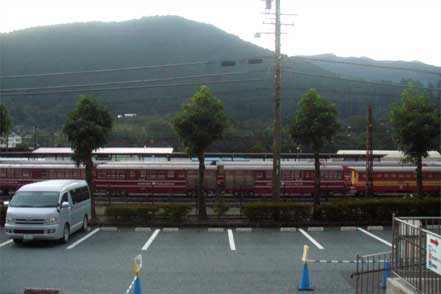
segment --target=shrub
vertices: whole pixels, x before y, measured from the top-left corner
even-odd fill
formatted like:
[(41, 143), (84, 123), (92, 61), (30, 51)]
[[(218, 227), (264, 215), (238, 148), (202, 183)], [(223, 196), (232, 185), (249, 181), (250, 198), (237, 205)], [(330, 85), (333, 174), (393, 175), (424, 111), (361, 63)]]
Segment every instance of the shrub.
[(310, 219), (312, 211), (312, 206), (309, 204), (300, 203), (296, 202), (286, 202), (280, 201), (276, 202), (272, 201), (257, 201), (253, 202), (242, 203), (241, 210), (244, 215), (252, 221), (261, 220), (268, 220), (272, 218), (274, 211), (278, 210), (280, 214), (280, 221), (289, 221), (304, 222)]
[(5, 222), (6, 214), (7, 206), (0, 205), (0, 224), (4, 224)]
[(106, 209), (106, 215), (113, 218), (118, 221), (129, 222), (145, 222), (150, 220), (156, 215), (159, 210), (158, 205), (144, 204), (142, 205), (113, 205), (107, 208)]
[(222, 217), (229, 209), (229, 207), (225, 202), (223, 198), (219, 198), (215, 203), (213, 207), (213, 210), (215, 214), (218, 218)]
[(161, 216), (162, 216), (168, 220), (175, 222), (180, 221), (186, 216), (187, 216), (193, 206), (190, 204), (160, 204), (162, 205), (157, 205), (160, 207), (161, 211)]

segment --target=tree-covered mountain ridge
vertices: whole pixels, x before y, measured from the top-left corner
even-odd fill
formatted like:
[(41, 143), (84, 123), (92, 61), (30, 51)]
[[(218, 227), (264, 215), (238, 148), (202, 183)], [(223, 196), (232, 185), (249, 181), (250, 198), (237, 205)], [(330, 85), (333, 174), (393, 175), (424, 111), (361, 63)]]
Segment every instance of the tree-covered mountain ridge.
[[(253, 150), (270, 150), (271, 125), (274, 93), (273, 66), (273, 52), (243, 40), (214, 26), (189, 20), (175, 16), (156, 16), (121, 22), (93, 22), (36, 27), (0, 35), (2, 40), (3, 76), (10, 77), (2, 80), (3, 93), (1, 102), (10, 110), (14, 126), (20, 126), (25, 134), (32, 132), (34, 125), (39, 131), (41, 141), (44, 133), (49, 139), (45, 145), (63, 144), (63, 140), (51, 139), (53, 134), (59, 134), (68, 113), (73, 110), (79, 94), (93, 95), (115, 114), (133, 113), (137, 115), (137, 119), (128, 119), (115, 124), (113, 145), (176, 145), (176, 135), (170, 125), (170, 118), (182, 108), (183, 102), (193, 95), (201, 84), (206, 84), (217, 97), (222, 100), (231, 123), (230, 131), (226, 133), (225, 146), (216, 150), (226, 151), (231, 150), (243, 151), (253, 145), (259, 146)], [(289, 120), (297, 106), (298, 99), (311, 87), (337, 105), (339, 119), (343, 125), (352, 127), (344, 139), (354, 141), (346, 148), (356, 148), (355, 144), (364, 144), (362, 138), (354, 137), (364, 129), (364, 119), (368, 104), (372, 104), (379, 123), (387, 118), (389, 105), (398, 101), (402, 88), (387, 84), (377, 86), (362, 82), (352, 82), (344, 79), (362, 80), (399, 81), (403, 79), (416, 79), (426, 86), (427, 80), (414, 75), (412, 71), (378, 69), (392, 75), (385, 78), (373, 75), (374, 67), (361, 67), (340, 63), (317, 62), (310, 59), (325, 59), (330, 56), (313, 56), (308, 58), (296, 57), (283, 58), (281, 108), (284, 125)], [(159, 65), (159, 67), (134, 70), (15, 78), (11, 76), (20, 75), (84, 71), (144, 66)], [(50, 90), (13, 92), (19, 88), (46, 88)], [(263, 57), (262, 64), (248, 64), (250, 58)], [(76, 88), (62, 88), (72, 85), (97, 84), (101, 85)], [(421, 66), (409, 62), (399, 66)], [(236, 61), (224, 67), (222, 61)], [(438, 94), (435, 89), (430, 94), (435, 99)], [(440, 70), (427, 65), (422, 65), (431, 70)], [(249, 143), (246, 138), (258, 138)], [(355, 68), (352, 76), (349, 66)], [(357, 59), (355, 63), (368, 62)], [(184, 63), (188, 65), (169, 66)], [(236, 144), (228, 144), (237, 139)]]

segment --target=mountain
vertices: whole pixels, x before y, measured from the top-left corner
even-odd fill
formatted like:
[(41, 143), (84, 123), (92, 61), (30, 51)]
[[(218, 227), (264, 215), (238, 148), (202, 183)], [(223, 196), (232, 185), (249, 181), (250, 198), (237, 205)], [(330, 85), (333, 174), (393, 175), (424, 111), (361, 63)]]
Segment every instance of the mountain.
[[(59, 25), (31, 28), (0, 35), (3, 60), (2, 101), (11, 112), (15, 126), (19, 126), (24, 134), (30, 134), (35, 125), (42, 145), (67, 144), (60, 134), (67, 113), (73, 110), (80, 94), (94, 95), (116, 115), (127, 113), (137, 114), (137, 119), (117, 120), (112, 145), (176, 145), (176, 137), (170, 124), (171, 117), (182, 108), (182, 104), (197, 91), (199, 85), (206, 84), (219, 99), (223, 100), (227, 114), (231, 121), (231, 127), (224, 141), (212, 148), (221, 151), (244, 151), (255, 145), (258, 152), (271, 149), (271, 131), (274, 90), (273, 70), (273, 53), (210, 25), (174, 16), (157, 16), (122, 22), (103, 23), (95, 22)], [(410, 78), (426, 83), (427, 77), (419, 75), (408, 76), (392, 70), (385, 70), (380, 74), (375, 74), (376, 68), (341, 64), (339, 57), (327, 55), (316, 57), (338, 62), (320, 62), (298, 57), (284, 58), (282, 69), (282, 116), (285, 126), (295, 110), (299, 97), (312, 86), (337, 105), (342, 126), (351, 126), (353, 134), (342, 138), (346, 149), (356, 149), (363, 141), (364, 119), (368, 103), (374, 105), (374, 113), (378, 121), (384, 124), (387, 119), (389, 105), (398, 101), (402, 88), (387, 84), (375, 86), (361, 82), (353, 82), (338, 78), (347, 77), (353, 79), (399, 81)], [(435, 70), (431, 67), (418, 63), (398, 63), (403, 67)], [(372, 60), (348, 59), (369, 64), (385, 64)], [(119, 70), (126, 67), (138, 67), (130, 70)], [(57, 75), (45, 75), (45, 73), (64, 73)], [(385, 143), (384, 149), (394, 148)], [(15, 91), (22, 88), (33, 89)]]
[(297, 56), (297, 60), (306, 60), (326, 70), (347, 78), (351, 78), (374, 81), (386, 81), (399, 82), (402, 80), (412, 80), (419, 81), (426, 85), (430, 84), (435, 85), (441, 80), (441, 67), (426, 64), (416, 61), (409, 62), (403, 61), (379, 61), (364, 57), (339, 57), (333, 54), (321, 54), (323, 55), (305, 56)]

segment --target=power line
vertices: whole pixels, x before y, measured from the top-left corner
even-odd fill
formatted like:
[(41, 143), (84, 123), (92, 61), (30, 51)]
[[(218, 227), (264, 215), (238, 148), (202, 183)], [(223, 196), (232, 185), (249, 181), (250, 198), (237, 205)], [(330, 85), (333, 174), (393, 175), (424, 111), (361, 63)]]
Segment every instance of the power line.
[(205, 84), (220, 84), (241, 83), (261, 81), (265, 79), (244, 79), (240, 80), (218, 81), (192, 82), (186, 83), (181, 83), (162, 85), (141, 85), (137, 86), (117, 87), (102, 88), (90, 89), (63, 90), (55, 91), (27, 92), (15, 93), (2, 93), (6, 96), (18, 96), (39, 95), (62, 94), (73, 93), (92, 92), (96, 92), (111, 91), (132, 89), (151, 88), (165, 88), (187, 86), (191, 86)]
[(250, 73), (264, 72), (262, 71), (255, 71), (237, 72), (214, 74), (192, 75), (167, 78), (157, 79), (136, 80), (120, 81), (108, 82), (98, 83), (80, 84), (64, 85), (43, 87), (23, 88), (15, 88), (5, 89), (1, 92), (7, 94), (10, 92), (39, 91), (42, 90), (51, 90), (64, 89), (77, 88), (96, 87), (100, 86), (123, 85), (127, 84), (150, 83), (163, 82), (177, 80), (200, 78), (220, 77), (225, 76), (238, 75), (242, 75)]
[[(379, 82), (371, 81), (357, 80), (353, 79), (343, 78), (335, 76), (324, 75), (318, 74), (312, 74), (290, 70), (283, 69), (282, 71), (295, 74), (306, 76), (315, 77), (319, 78), (337, 80), (351, 82), (358, 83), (374, 85), (379, 86), (387, 86), (401, 88), (405, 88), (409, 85), (405, 85), (394, 83)], [(434, 90), (436, 91), (441, 90), (441, 88), (432, 88), (415, 86), (415, 88), (425, 90)]]
[(437, 71), (424, 70), (414, 69), (403, 67), (398, 66), (378, 65), (368, 64), (356, 62), (346, 61), (329, 60), (325, 59), (310, 57), (295, 56), (292, 58), (297, 59), (299, 59), (312, 61), (339, 64), (352, 65), (364, 67), (376, 68), (385, 69), (389, 69), (403, 71), (415, 72), (428, 74), (441, 76), (441, 71), (435, 72)]

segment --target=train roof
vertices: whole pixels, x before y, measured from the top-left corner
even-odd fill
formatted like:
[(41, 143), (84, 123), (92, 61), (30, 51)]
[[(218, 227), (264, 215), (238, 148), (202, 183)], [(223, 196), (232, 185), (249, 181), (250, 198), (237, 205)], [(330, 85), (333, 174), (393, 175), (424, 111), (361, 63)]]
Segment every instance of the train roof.
[[(373, 155), (376, 156), (382, 156), (382, 159), (401, 159), (405, 158), (405, 156), (403, 152), (396, 150), (373, 150)], [(341, 155), (350, 156), (352, 155), (357, 156), (361, 156), (366, 155), (366, 150), (338, 150), (336, 155)], [(437, 160), (441, 160), (441, 154), (437, 151), (428, 151), (428, 156), (425, 160), (433, 160), (433, 159)]]
[[(416, 167), (414, 166), (399, 166), (401, 167), (390, 166), (386, 167), (383, 166), (379, 167), (374, 167), (373, 170), (375, 172), (412, 172), (416, 171)], [(422, 167), (423, 171), (441, 172), (441, 166), (424, 166)], [(354, 166), (353, 167), (349, 167), (349, 168), (358, 172), (366, 172), (366, 167)]]
[(76, 165), (72, 163), (73, 164), (44, 164), (44, 165), (37, 163), (28, 163), (24, 164), (10, 163), (0, 163), (0, 168), (13, 168), (32, 169), (36, 168), (55, 169), (65, 169), (76, 168)]
[[(224, 168), (226, 170), (272, 170), (273, 166), (269, 164), (256, 164), (254, 165), (225, 165)], [(314, 165), (288, 164), (281, 164), (281, 169), (284, 170), (303, 170), (312, 171), (315, 169)], [(338, 170), (339, 171), (343, 169), (342, 166), (336, 165), (334, 166), (321, 166), (320, 169), (322, 171), (334, 170)]]
[[(127, 147), (123, 148), (115, 147), (111, 147), (109, 148), (99, 148), (92, 153), (95, 155), (110, 154), (117, 155), (115, 154), (124, 155), (142, 155), (163, 154), (173, 154), (173, 148), (169, 147), (163, 148), (145, 147), (139, 148)], [(59, 155), (69, 155), (73, 153), (72, 149), (68, 147), (43, 147), (35, 150), (31, 153), (38, 155), (45, 155), (49, 154), (54, 155), (58, 154)]]
[[(133, 169), (138, 170), (142, 169), (157, 170), (198, 170), (199, 166), (198, 163), (190, 164), (161, 164), (157, 163), (155, 164), (112, 164), (98, 165), (97, 168), (98, 170), (105, 169)], [(216, 169), (216, 165), (206, 165), (204, 169), (211, 170)]]

